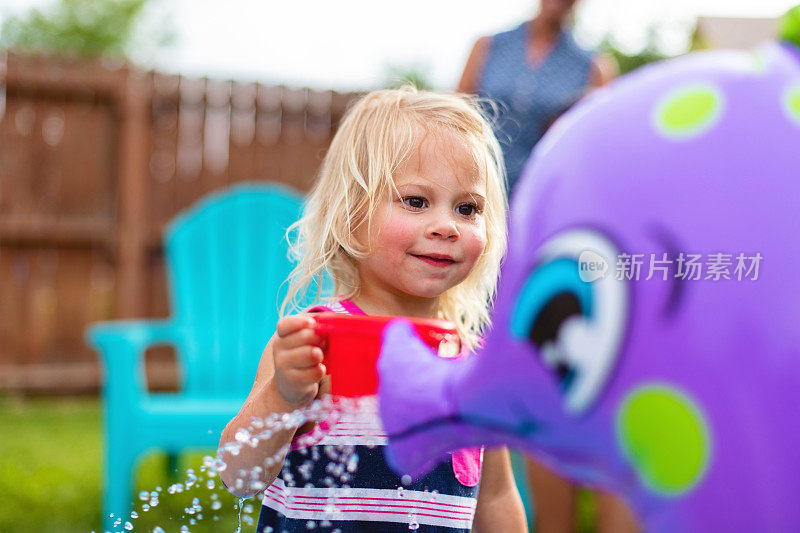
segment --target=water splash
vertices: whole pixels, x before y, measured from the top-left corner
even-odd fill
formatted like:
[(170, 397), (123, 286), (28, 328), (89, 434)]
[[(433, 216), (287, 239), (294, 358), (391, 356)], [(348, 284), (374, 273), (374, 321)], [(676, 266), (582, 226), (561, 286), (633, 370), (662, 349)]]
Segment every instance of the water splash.
[[(114, 531), (133, 529), (133, 521), (139, 518), (139, 513), (151, 513), (166, 497), (173, 498), (202, 489), (183, 510), (183, 514), (172, 518), (181, 520), (180, 532), (191, 533), (189, 527), (210, 518), (218, 522), (225, 505), (215, 490), (222, 490), (227, 494), (222, 483), (217, 481), (219, 474), (229, 469), (223, 458), (227, 455), (238, 456), (245, 447), (255, 447), (278, 433), (298, 428), (307, 422), (317, 423), (328, 418), (333, 407), (344, 412), (356, 412), (360, 409), (359, 400), (327, 397), (313, 403), (305, 409), (279, 415), (273, 414), (263, 419), (252, 417), (248, 427), (237, 430), (233, 441), (222, 445), (215, 456), (204, 456), (198, 472), (191, 468), (187, 469), (185, 478), (169, 485), (165, 490), (159, 486), (150, 491), (142, 490), (138, 492), (138, 507), (132, 511), (128, 517), (120, 516), (113, 522)], [(331, 487), (338, 486), (349, 490), (349, 485), (359, 466), (359, 459), (354, 446), (342, 445), (303, 447), (299, 453), (307, 459), (295, 469), (297, 480), (286, 470), (285, 482), (291, 486), (312, 486), (314, 464), (324, 462), (325, 475), (318, 486)], [(256, 466), (251, 469), (238, 471), (232, 488), (238, 491), (246, 489), (257, 494), (267, 489), (264, 480), (265, 469), (260, 466)], [(260, 500), (256, 508), (244, 498), (232, 506), (237, 514), (237, 533), (242, 533), (242, 524), (251, 525), (256, 521), (252, 515), (260, 509)], [(265, 459), (263, 465), (268, 468), (283, 460), (288, 451), (288, 446), (284, 446), (272, 456)], [(308, 522), (308, 527), (336, 533), (337, 529), (329, 529), (334, 525), (328, 520)], [(162, 525), (148, 526), (141, 523), (135, 529), (151, 530), (155, 533), (165, 533)], [(338, 510), (333, 499), (324, 506), (327, 512), (334, 513)], [(206, 491), (212, 491), (209, 501), (202, 501), (209, 497)]]

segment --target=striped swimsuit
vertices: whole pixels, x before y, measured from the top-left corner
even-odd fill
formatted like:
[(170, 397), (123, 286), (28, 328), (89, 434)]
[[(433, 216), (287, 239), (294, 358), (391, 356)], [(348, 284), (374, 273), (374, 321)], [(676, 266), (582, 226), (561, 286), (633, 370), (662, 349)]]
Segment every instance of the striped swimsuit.
[[(282, 471), (264, 493), (257, 533), (307, 532), (311, 529), (344, 533), (367, 532), (406, 532), (410, 529), (432, 533), (470, 532), (476, 506), (482, 456), (482, 450), (460, 450), (453, 453), (449, 460), (439, 464), (430, 474), (407, 485), (390, 469), (384, 457), (384, 448), (388, 440), (380, 423), (376, 396), (360, 399), (358, 412), (333, 412), (312, 431), (295, 439)], [(349, 300), (341, 300), (326, 307), (317, 307), (310, 310), (358, 314), (365, 314)]]

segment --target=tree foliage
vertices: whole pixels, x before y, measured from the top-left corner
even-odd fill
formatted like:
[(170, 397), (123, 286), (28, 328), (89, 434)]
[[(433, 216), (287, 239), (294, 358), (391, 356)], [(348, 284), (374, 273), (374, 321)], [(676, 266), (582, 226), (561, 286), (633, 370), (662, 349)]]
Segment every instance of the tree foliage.
[(433, 85), (430, 79), (430, 67), (426, 63), (400, 64), (391, 64), (385, 67), (384, 81), (381, 85), (386, 88), (398, 88), (405, 85), (411, 85), (420, 90), (433, 90)]
[(614, 58), (617, 64), (620, 75), (627, 73), (646, 64), (658, 61), (670, 57), (657, 50), (649, 47), (633, 54), (628, 54), (615, 47), (610, 41), (605, 41), (600, 45), (599, 49)]
[[(660, 44), (659, 34), (663, 31), (664, 23), (655, 23), (647, 27), (644, 46), (637, 51), (631, 53), (627, 53), (619, 48), (616, 44), (616, 40), (611, 33), (607, 34), (598, 46), (599, 50), (611, 57), (616, 61), (620, 75), (636, 69), (646, 64), (656, 62), (673, 56), (664, 52), (663, 48)], [(689, 40), (687, 33), (687, 41)]]
[[(5, 21), (0, 29), (0, 46), (25, 52), (80, 56), (84, 57), (111, 56), (130, 56), (135, 44), (135, 38), (146, 6), (151, 0), (60, 0), (45, 8), (33, 8), (21, 16), (12, 16)], [(154, 39), (157, 46), (162, 46), (172, 40), (171, 32), (161, 27)]]

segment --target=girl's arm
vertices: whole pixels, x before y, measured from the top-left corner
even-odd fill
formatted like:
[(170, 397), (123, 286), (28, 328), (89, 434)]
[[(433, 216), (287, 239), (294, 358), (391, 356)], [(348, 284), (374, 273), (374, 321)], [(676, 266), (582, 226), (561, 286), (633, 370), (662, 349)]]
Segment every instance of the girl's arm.
[(474, 530), (478, 533), (488, 533), (499, 531), (513, 533), (528, 533), (524, 509), (513, 476), (508, 450), (504, 447), (485, 451), (478, 497), (474, 522)]
[[(245, 444), (240, 447), (240, 452), (236, 455), (224, 450), (223, 444), (235, 441), (237, 430), (251, 428), (253, 418), (265, 419), (274, 413), (290, 413), (309, 404), (318, 395), (320, 382), (326, 368), (321, 364), (322, 352), (318, 347), (321, 341), (313, 332), (313, 319), (303, 315), (281, 318), (276, 334), (270, 340), (262, 354), (254, 384), (248, 397), (240, 411), (226, 426), (220, 440), (221, 458), (227, 466), (220, 474), (221, 479), (231, 492), (238, 497), (249, 497), (261, 491), (249, 486), (253, 480), (250, 474), (257, 465), (263, 470), (255, 479), (269, 486), (280, 472), (290, 443), (298, 428), (274, 431), (270, 438), (260, 441), (255, 448)], [(275, 462), (268, 467), (265, 463), (271, 456)], [(253, 433), (258, 433), (264, 429), (254, 428)], [(240, 470), (246, 471), (245, 477), (241, 475)]]

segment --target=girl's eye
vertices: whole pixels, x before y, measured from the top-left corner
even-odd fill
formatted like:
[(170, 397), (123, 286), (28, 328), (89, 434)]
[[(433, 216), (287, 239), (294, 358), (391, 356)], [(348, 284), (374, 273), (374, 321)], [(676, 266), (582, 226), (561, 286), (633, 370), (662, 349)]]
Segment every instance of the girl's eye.
[(404, 203), (410, 207), (414, 209), (421, 209), (425, 207), (426, 202), (424, 198), (420, 197), (408, 197), (404, 199)]
[(455, 209), (460, 215), (469, 217), (474, 215), (479, 212), (477, 207), (473, 204), (465, 203), (466, 204), (461, 204)]

